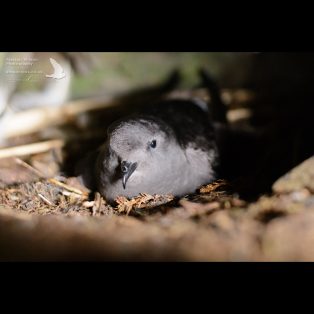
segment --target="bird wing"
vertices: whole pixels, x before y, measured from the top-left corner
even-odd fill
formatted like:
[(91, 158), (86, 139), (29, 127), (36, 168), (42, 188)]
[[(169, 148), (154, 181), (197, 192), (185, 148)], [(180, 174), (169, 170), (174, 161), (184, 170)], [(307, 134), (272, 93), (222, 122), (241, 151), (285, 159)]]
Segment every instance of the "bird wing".
[(52, 58), (50, 58), (50, 61), (54, 69), (54, 73), (63, 73), (64, 71), (60, 64), (54, 59)]

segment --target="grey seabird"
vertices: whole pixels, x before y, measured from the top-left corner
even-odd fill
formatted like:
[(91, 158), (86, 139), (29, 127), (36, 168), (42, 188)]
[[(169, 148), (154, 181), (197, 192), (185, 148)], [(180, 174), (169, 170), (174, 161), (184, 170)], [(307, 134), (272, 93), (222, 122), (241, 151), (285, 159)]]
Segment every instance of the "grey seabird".
[(107, 141), (101, 146), (95, 166), (95, 174), (97, 182), (97, 189), (108, 201), (112, 201), (119, 196), (134, 197), (140, 193), (157, 194), (172, 194), (176, 196), (182, 196), (189, 193), (193, 193), (199, 187), (216, 179), (215, 167), (217, 167), (219, 158), (213, 123), (208, 112), (201, 107), (198, 100), (168, 99), (151, 105), (135, 115), (126, 117), (112, 124), (108, 129)]

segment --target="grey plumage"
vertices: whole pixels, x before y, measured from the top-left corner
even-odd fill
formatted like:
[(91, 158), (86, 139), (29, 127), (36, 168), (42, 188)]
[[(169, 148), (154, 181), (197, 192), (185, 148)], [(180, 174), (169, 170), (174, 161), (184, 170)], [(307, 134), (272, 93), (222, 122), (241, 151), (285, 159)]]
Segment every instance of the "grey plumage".
[(118, 196), (134, 197), (140, 193), (159, 194), (166, 194), (170, 193), (179, 196), (194, 192), (198, 187), (215, 179), (215, 168), (219, 159), (213, 126), (208, 114), (198, 106), (197, 102), (186, 100), (165, 100), (151, 106), (135, 115), (119, 120), (109, 127), (107, 140), (101, 148), (95, 166), (95, 174), (97, 181), (97, 187), (100, 192), (108, 201), (112, 201)]

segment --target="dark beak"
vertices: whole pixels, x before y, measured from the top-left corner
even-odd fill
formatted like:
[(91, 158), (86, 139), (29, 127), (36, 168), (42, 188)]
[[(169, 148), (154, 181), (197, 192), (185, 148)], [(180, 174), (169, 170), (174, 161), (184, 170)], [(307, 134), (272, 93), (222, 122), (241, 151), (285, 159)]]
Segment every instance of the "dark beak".
[(121, 163), (122, 181), (123, 186), (124, 190), (126, 188), (126, 184), (129, 178), (135, 170), (137, 167), (137, 162), (133, 163), (125, 161), (122, 161)]

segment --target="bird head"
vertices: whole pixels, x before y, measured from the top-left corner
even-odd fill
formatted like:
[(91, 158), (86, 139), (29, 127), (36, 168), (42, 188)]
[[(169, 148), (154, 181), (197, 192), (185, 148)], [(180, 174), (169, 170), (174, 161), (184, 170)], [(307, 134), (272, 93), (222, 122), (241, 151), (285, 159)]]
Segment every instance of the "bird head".
[(146, 183), (155, 181), (162, 177), (161, 168), (171, 167), (171, 153), (176, 145), (175, 138), (170, 128), (164, 122), (160, 121), (153, 117), (135, 117), (119, 121), (110, 126), (108, 130), (108, 138), (106, 146), (107, 152), (104, 162), (107, 172), (118, 180), (121, 180), (121, 185), (125, 191), (132, 180), (132, 185), (141, 184), (144, 179)]

